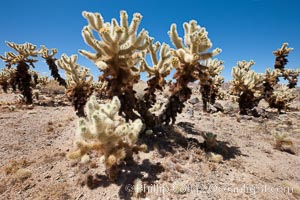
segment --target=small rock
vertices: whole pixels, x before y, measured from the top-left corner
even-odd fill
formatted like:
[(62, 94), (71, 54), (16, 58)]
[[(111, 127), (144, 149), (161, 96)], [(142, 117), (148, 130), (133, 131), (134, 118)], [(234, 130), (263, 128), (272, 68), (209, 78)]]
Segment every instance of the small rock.
[(51, 175), (47, 175), (43, 178), (47, 179), (51, 178)]
[(31, 110), (32, 111), (28, 111), (27, 114), (37, 114), (37, 111)]
[(188, 102), (193, 105), (198, 103), (201, 101), (196, 97), (191, 99), (188, 101)]
[(75, 176), (75, 174), (76, 173), (72, 172), (68, 175), (68, 178), (71, 178)]
[(213, 107), (215, 106), (210, 106), (209, 110), (211, 113), (215, 113), (218, 112), (217, 108)]
[(223, 112), (224, 110), (223, 106), (219, 103), (215, 103), (213, 106), (217, 109), (217, 111)]

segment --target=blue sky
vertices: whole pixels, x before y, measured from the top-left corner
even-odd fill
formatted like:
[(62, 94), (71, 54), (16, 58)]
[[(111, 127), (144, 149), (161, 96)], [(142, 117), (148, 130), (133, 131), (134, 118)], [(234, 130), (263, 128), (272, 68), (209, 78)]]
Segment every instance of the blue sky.
[[(300, 0), (186, 0), (182, 1), (178, 0), (97, 0), (11, 0), (1, 2), (0, 11), (1, 26), (0, 33), (0, 54), (11, 50), (6, 46), (5, 41), (12, 41), (18, 43), (30, 42), (37, 45), (45, 45), (49, 48), (58, 48), (57, 58), (64, 52), (68, 55), (77, 54), (78, 49), (89, 49), (82, 39), (81, 30), (87, 23), (80, 13), (84, 10), (95, 12), (100, 12), (106, 21), (110, 21), (114, 17), (119, 19), (119, 10), (126, 10), (131, 18), (133, 13), (138, 12), (144, 16), (140, 27), (145, 28), (156, 41), (171, 43), (167, 33), (172, 23), (176, 23), (181, 37), (183, 32), (182, 23), (194, 19), (202, 26), (206, 27), (214, 48), (219, 47), (224, 51), (216, 57), (225, 61), (225, 68), (223, 74), (226, 80), (231, 80), (231, 69), (238, 60), (248, 60), (252, 59), (257, 63), (252, 68), (258, 72), (264, 72), (267, 67), (273, 67), (274, 59), (272, 51), (280, 47), (283, 42), (288, 42), (294, 48), (289, 57), (288, 68), (300, 68)], [(99, 73), (92, 62), (79, 55), (79, 64), (89, 67), (96, 77)], [(41, 61), (36, 65), (36, 69), (41, 72), (48, 71), (47, 64)], [(4, 63), (0, 61), (0, 67), (4, 67)]]

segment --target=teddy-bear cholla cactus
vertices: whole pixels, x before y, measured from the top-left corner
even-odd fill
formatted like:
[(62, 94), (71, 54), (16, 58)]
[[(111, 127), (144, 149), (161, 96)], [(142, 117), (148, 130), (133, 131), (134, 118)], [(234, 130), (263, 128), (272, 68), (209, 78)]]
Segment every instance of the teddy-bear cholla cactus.
[[(94, 62), (95, 64), (103, 73), (98, 79), (108, 81), (108, 88), (107, 92), (109, 97), (118, 96), (121, 102), (121, 108), (120, 112), (124, 112), (127, 118), (133, 119), (137, 117), (133, 110), (134, 105), (136, 105), (136, 98), (134, 97), (133, 84), (138, 82), (140, 78), (140, 68), (137, 66), (145, 55), (145, 51), (148, 46), (148, 32), (143, 29), (137, 34), (138, 27), (142, 18), (141, 14), (135, 13), (130, 24), (128, 22), (128, 14), (124, 11), (120, 11), (120, 23), (118, 23), (116, 19), (112, 18), (111, 23), (107, 22), (105, 23), (102, 17), (99, 13), (92, 13), (84, 11), (83, 16), (88, 20), (88, 26), (85, 26), (82, 31), (82, 35), (86, 44), (93, 48), (96, 52), (92, 53), (85, 50), (80, 50), (80, 55), (81, 54)], [(100, 40), (96, 39), (93, 34), (93, 30), (99, 34)]]
[(295, 85), (296, 87), (298, 81), (297, 77), (298, 77), (300, 73), (300, 69), (295, 70), (291, 69), (285, 69), (285, 65), (286, 65), (288, 61), (287, 58), (289, 54), (293, 49), (294, 48), (288, 48), (288, 43), (282, 43), (284, 44), (280, 48), (273, 52), (274, 56), (276, 57), (275, 59), (275, 63), (274, 68), (280, 70), (282, 74), (281, 74), (283, 78), (289, 82), (288, 85), (289, 88), (295, 88)]
[(0, 84), (4, 92), (7, 93), (7, 91), (9, 84), (9, 74), (4, 71), (1, 71), (0, 74)]
[(58, 68), (55, 62), (58, 59), (54, 58), (54, 57), (57, 52), (57, 50), (56, 48), (48, 49), (44, 46), (42, 45), (39, 54), (40, 52), (41, 57), (45, 59), (47, 64), (48, 65), (51, 72), (51, 76), (59, 83), (59, 85), (66, 87), (67, 85), (65, 79), (62, 78), (59, 73)]
[(280, 113), (281, 110), (285, 110), (288, 108), (289, 104), (292, 100), (296, 98), (295, 92), (294, 90), (296, 89), (292, 88), (287, 87), (289, 86), (283, 85), (278, 86), (280, 87), (275, 88), (273, 92), (270, 96), (268, 100), (269, 105), (273, 108), (277, 108)]
[(89, 98), (92, 93), (92, 83), (93, 77), (90, 73), (88, 68), (83, 67), (76, 63), (77, 61), (77, 55), (73, 55), (69, 57), (67, 55), (63, 54), (60, 59), (56, 61), (56, 63), (59, 67), (65, 71), (67, 82), (66, 80), (67, 84), (66, 92), (67, 96), (72, 103), (76, 111), (76, 114), (81, 117), (85, 115), (84, 112), (84, 107)]
[(267, 68), (265, 76), (264, 89), (264, 94), (263, 92), (264, 98), (265, 100), (270, 103), (272, 101), (271, 98), (273, 94), (274, 90), (274, 88), (277, 84), (279, 82), (279, 78), (282, 74), (280, 70), (281, 69), (274, 69), (272, 72), (270, 68)]
[(224, 77), (220, 76), (220, 74), (224, 68), (223, 64), (224, 62), (220, 60), (216, 59), (208, 59), (203, 62), (202, 73), (202, 74), (207, 76), (201, 76), (201, 80), (199, 82), (200, 86), (200, 90), (202, 97), (203, 105), (203, 109), (204, 111), (208, 111), (208, 103), (213, 104), (214, 104), (217, 97), (221, 95), (222, 94), (218, 91), (224, 81)]
[(95, 151), (101, 155), (100, 160), (104, 162), (106, 168), (106, 172), (110, 179), (115, 179), (118, 172), (118, 165), (122, 162), (132, 158), (133, 153), (136, 153), (141, 150), (146, 150), (146, 145), (137, 145), (136, 143), (140, 132), (143, 126), (141, 119), (136, 119), (135, 121), (126, 123), (124, 118), (120, 117), (118, 113), (121, 106), (118, 98), (114, 96), (110, 103), (102, 104), (98, 103), (95, 96), (91, 96), (90, 100), (86, 103), (85, 109), (87, 116), (86, 118), (80, 118), (79, 121), (78, 132), (80, 139), (75, 143), (78, 149), (75, 151), (68, 154), (68, 158), (73, 159), (80, 158), (84, 161), (89, 160), (89, 154)]
[(248, 62), (244, 60), (245, 61), (241, 61), (237, 62), (237, 66), (233, 67), (232, 72), (233, 79), (231, 82), (231, 86), (230, 90), (231, 94), (236, 96), (239, 98), (237, 98), (239, 105), (240, 110), (240, 114), (246, 114), (257, 105), (262, 96), (264, 88), (263, 86), (265, 77), (263, 74), (260, 74), (250, 70), (251, 66), (255, 64), (255, 62), (251, 60), (252, 61)]
[(177, 113), (181, 113), (184, 106), (184, 102), (190, 98), (191, 94), (191, 90), (188, 86), (188, 83), (198, 80), (202, 81), (208, 79), (209, 76), (207, 71), (203, 70), (207, 67), (202, 65), (198, 62), (205, 60), (214, 56), (220, 53), (221, 49), (216, 48), (211, 53), (206, 51), (213, 46), (210, 40), (207, 35), (208, 34), (205, 28), (199, 26), (195, 20), (191, 20), (190, 22), (183, 25), (185, 34), (184, 37), (184, 43), (177, 33), (176, 24), (172, 24), (169, 33), (168, 31), (171, 40), (176, 49), (172, 51), (173, 56), (171, 62), (176, 71), (173, 77), (176, 81), (175, 83), (171, 85), (171, 90), (172, 94), (168, 103), (165, 108), (164, 112), (161, 114), (160, 118), (164, 123), (169, 124), (171, 120), (174, 124), (176, 117)]
[(2, 85), (2, 90), (3, 88), (4, 92), (7, 92), (8, 87), (11, 87), (13, 91), (16, 91), (16, 87), (17, 87), (15, 82), (15, 78), (14, 78), (16, 73), (16, 69), (14, 68), (3, 68), (0, 74), (1, 74), (0, 81), (1, 82), (0, 85)]
[(13, 81), (24, 97), (24, 99), (27, 104), (31, 104), (33, 103), (32, 96), (32, 90), (30, 86), (31, 79), (31, 75), (29, 74), (29, 70), (30, 66), (34, 67), (33, 63), (38, 61), (32, 58), (37, 56), (39, 52), (36, 50), (36, 46), (30, 43), (18, 44), (10, 42), (6, 42), (6, 44), (17, 52), (19, 54), (16, 54), (12, 52), (6, 52), (4, 57), (0, 56), (1, 59), (5, 62), (9, 69), (12, 65), (17, 65), (16, 73), (15, 73), (14, 77), (14, 81)]
[(280, 71), (284, 70), (286, 63), (287, 65), (288, 60), (286, 58), (288, 55), (293, 49), (294, 48), (287, 48), (288, 44), (289, 43), (283, 43), (283, 45), (277, 50), (273, 52), (274, 56), (276, 57), (275, 62), (274, 68), (277, 69), (282, 70)]

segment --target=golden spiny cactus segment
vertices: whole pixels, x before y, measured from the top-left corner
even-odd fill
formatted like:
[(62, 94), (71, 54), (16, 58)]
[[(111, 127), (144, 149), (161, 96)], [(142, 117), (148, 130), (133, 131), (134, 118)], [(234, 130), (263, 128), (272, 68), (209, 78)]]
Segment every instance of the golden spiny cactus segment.
[[(117, 78), (120, 70), (125, 71), (128, 77), (122, 80), (125, 84), (132, 85), (134, 81), (139, 75), (140, 71), (136, 66), (142, 59), (145, 55), (144, 49), (145, 51), (149, 45), (148, 40), (148, 32), (143, 29), (138, 35), (137, 32), (142, 16), (138, 13), (134, 14), (133, 18), (130, 24), (128, 22), (128, 14), (124, 11), (120, 11), (120, 25), (114, 17), (111, 22), (105, 23), (102, 17), (99, 13), (92, 13), (84, 11), (83, 15), (88, 21), (89, 25), (84, 27), (82, 31), (82, 35), (86, 43), (96, 51), (96, 53), (92, 53), (84, 50), (79, 51), (82, 55), (93, 61), (99, 69), (106, 72), (106, 74)], [(92, 30), (95, 30), (100, 35), (100, 40), (95, 39)]]
[(270, 105), (270, 107), (277, 108), (279, 112), (283, 109), (286, 110), (288, 107), (291, 101), (296, 98), (295, 89), (293, 88), (289, 88), (288, 86), (284, 85), (280, 85), (279, 87), (275, 89), (268, 100), (268, 102)]
[[(171, 61), (171, 53), (169, 45), (168, 45), (164, 43), (162, 45), (158, 42), (157, 41), (154, 45), (153, 42), (153, 38), (149, 38), (149, 44), (148, 51), (150, 55), (152, 61), (153, 67), (150, 67), (147, 63), (145, 59), (144, 58), (142, 63), (141, 68), (144, 73), (145, 70), (148, 74), (148, 77), (161, 75), (160, 76), (164, 77), (168, 76), (172, 68)], [(159, 58), (158, 60), (158, 52), (160, 49)]]
[(295, 88), (295, 85), (296, 87), (298, 81), (298, 77), (300, 73), (300, 68), (296, 69), (298, 70), (288, 69), (284, 70), (283, 75), (284, 79), (288, 80), (289, 83), (288, 84), (289, 88)]
[(132, 153), (136, 151), (135, 149), (141, 149), (145, 148), (145, 145), (137, 146), (136, 143), (140, 132), (143, 126), (142, 120), (138, 119), (132, 122), (126, 123), (124, 118), (120, 117), (118, 113), (121, 106), (119, 99), (115, 96), (110, 103), (102, 104), (98, 103), (95, 96), (92, 96), (85, 107), (85, 111), (88, 117), (79, 119), (78, 134), (81, 140), (77, 141), (76, 144), (78, 150), (69, 154), (68, 157), (72, 159), (88, 155), (91, 151), (96, 150), (101, 155), (106, 167), (109, 171), (112, 167), (117, 165), (128, 156), (132, 156)]
[(63, 54), (60, 59), (56, 61), (56, 63), (60, 68), (64, 70), (67, 78), (67, 81), (68, 85), (76, 84), (78, 84), (76, 85), (84, 83), (82, 82), (91, 83), (93, 79), (93, 77), (90, 73), (88, 68), (83, 67), (76, 63), (77, 61), (77, 55), (73, 55), (69, 57), (67, 55)]
[(257, 73), (251, 70), (250, 71), (251, 66), (255, 64), (252, 60), (250, 62), (244, 61), (238, 61), (237, 66), (233, 67), (232, 72), (233, 79), (231, 83), (230, 93), (236, 96), (239, 103), (240, 110), (240, 114), (246, 114), (257, 105), (259, 101), (262, 97), (264, 90), (265, 75)]
[(261, 95), (263, 88), (264, 79), (264, 75), (259, 73), (253, 72), (255, 71), (250, 70), (250, 67), (256, 63), (252, 60), (249, 62), (245, 61), (238, 61), (237, 66), (233, 67), (232, 72), (233, 80), (231, 81), (232, 85), (231, 89), (231, 93), (239, 95), (246, 91), (250, 91), (254, 93), (254, 96), (258, 97)]
[(43, 45), (41, 45), (41, 48), (39, 52), (42, 58), (46, 59), (53, 58), (56, 53), (57, 53), (57, 49), (55, 48), (49, 49), (47, 48)]
[(271, 70), (270, 68), (267, 68), (265, 78), (266, 78), (266, 82), (270, 84), (270, 86), (274, 87), (277, 84), (278, 80), (278, 76), (279, 78), (282, 74), (280, 70), (278, 69), (276, 69), (272, 71)]
[(18, 44), (11, 42), (6, 42), (6, 44), (17, 52), (18, 52), (18, 55), (12, 52), (7, 52), (5, 53), (5, 57), (0, 56), (0, 57), (3, 61), (11, 64), (15, 64), (23, 60), (25, 60), (29, 57), (31, 56), (36, 58), (39, 52), (40, 51), (36, 50), (36, 45), (34, 45), (30, 43)]
[(289, 54), (293, 49), (294, 48), (287, 48), (288, 44), (289, 43), (283, 43), (283, 45), (278, 50), (274, 51), (273, 52), (273, 53), (276, 57), (285, 56)]
[(56, 61), (56, 63), (60, 68), (64, 70), (67, 78), (67, 88), (66, 93), (69, 99), (72, 103), (76, 111), (76, 114), (81, 117), (85, 115), (84, 112), (84, 107), (93, 90), (92, 85), (93, 77), (90, 73), (88, 68), (83, 67), (76, 63), (77, 61), (77, 56), (73, 55), (70, 57), (68, 57), (64, 53), (60, 59)]
[(214, 77), (215, 76), (219, 75), (222, 71), (224, 68), (224, 64), (223, 66), (224, 62), (222, 60), (214, 59), (207, 59), (203, 65), (208, 67), (208, 69), (210, 76)]
[(207, 35), (209, 35), (204, 27), (200, 27), (195, 20), (192, 20), (188, 23), (184, 23), (183, 27), (184, 27), (185, 34), (184, 39), (184, 45), (182, 39), (183, 38), (180, 38), (177, 32), (176, 28), (176, 24), (172, 24), (171, 27), (170, 31), (168, 33), (173, 44), (173, 45), (178, 49), (173, 52), (174, 56), (178, 57), (181, 63), (187, 63), (191, 64), (196, 62), (200, 60), (204, 60), (212, 57), (220, 53), (221, 49), (217, 48), (215, 49), (211, 52), (206, 52), (208, 49), (212, 47), (212, 44), (210, 40)]

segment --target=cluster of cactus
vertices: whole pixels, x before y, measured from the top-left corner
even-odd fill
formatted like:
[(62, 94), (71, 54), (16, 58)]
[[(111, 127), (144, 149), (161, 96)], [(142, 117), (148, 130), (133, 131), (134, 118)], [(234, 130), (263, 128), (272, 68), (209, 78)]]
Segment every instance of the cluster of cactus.
[[(208, 37), (205, 28), (201, 27), (193, 20), (188, 23), (184, 23), (185, 34), (184, 41), (178, 36), (175, 23), (172, 25), (168, 35), (176, 49), (171, 49), (167, 44), (153, 43), (154, 39), (148, 36), (148, 32), (143, 29), (138, 34), (137, 32), (142, 16), (138, 13), (134, 14), (133, 19), (129, 25), (128, 16), (125, 11), (120, 11), (120, 23), (113, 19), (109, 22), (105, 23), (101, 15), (97, 13), (83, 12), (83, 16), (88, 20), (88, 26), (84, 27), (82, 33), (85, 42), (97, 52), (93, 53), (81, 49), (79, 53), (93, 61), (98, 68), (104, 73), (98, 79), (108, 82), (107, 89), (107, 96), (110, 98), (117, 95), (121, 102), (120, 114), (123, 114), (127, 120), (140, 118), (150, 127), (163, 123), (167, 124), (175, 122), (177, 114), (183, 111), (184, 103), (191, 97), (191, 90), (187, 84), (198, 80), (203, 83), (208, 79), (212, 79), (217, 75), (210, 75), (210, 68), (205, 61), (210, 58), (220, 53), (221, 49), (216, 49), (211, 52), (206, 52), (212, 45)], [(170, 84), (171, 95), (165, 108), (159, 116), (155, 115), (148, 110), (155, 104), (156, 98), (156, 92), (163, 89), (166, 83), (165, 78), (173, 68), (176, 71), (173, 78), (177, 81)], [(147, 72), (150, 79), (147, 82), (148, 85), (142, 98), (137, 98), (133, 86), (139, 81), (141, 72)], [(148, 53), (152, 60), (152, 66), (149, 66), (145, 59)], [(101, 40), (95, 38), (93, 31), (98, 32)], [(158, 51), (160, 56), (158, 58)]]
[[(294, 49), (290, 48), (287, 48), (288, 44), (284, 43), (281, 48), (273, 52), (276, 57), (273, 71), (269, 68), (267, 69), (265, 74), (255, 72), (249, 69), (255, 63), (252, 61), (248, 62), (244, 61), (238, 62), (238, 66), (232, 68), (232, 73), (233, 79), (231, 83), (230, 93), (235, 96), (239, 104), (240, 110), (240, 114), (247, 114), (251, 113), (252, 109), (257, 106), (260, 100), (263, 99), (267, 102), (271, 108), (277, 108), (279, 112), (283, 109), (287, 109), (290, 102), (296, 97), (293, 91), (295, 86), (297, 85), (297, 78), (300, 73), (300, 69), (296, 70), (290, 69), (285, 69), (285, 65), (286, 65), (288, 61), (286, 57)], [(279, 85), (280, 76), (281, 77), (288, 81), (288, 85)]]
[[(74, 106), (76, 113), (79, 117), (78, 132), (80, 139), (76, 142), (77, 150), (68, 154), (69, 159), (81, 158), (81, 162), (89, 162), (94, 150), (101, 155), (101, 160), (105, 163), (106, 171), (110, 179), (115, 179), (119, 169), (120, 164), (131, 160), (133, 154), (147, 149), (146, 145), (137, 145), (138, 136), (142, 130), (151, 129), (161, 125), (175, 123), (177, 115), (182, 112), (186, 101), (192, 96), (192, 89), (189, 84), (198, 81), (203, 103), (203, 111), (209, 111), (209, 105), (213, 105), (217, 98), (226, 94), (220, 89), (225, 79), (220, 75), (224, 67), (222, 60), (211, 59), (222, 51), (218, 48), (208, 52), (212, 45), (205, 28), (198, 25), (195, 19), (183, 24), (184, 32), (184, 38), (179, 37), (176, 24), (172, 24), (168, 33), (174, 48), (164, 43), (154, 42), (153, 38), (149, 37), (147, 31), (143, 29), (138, 33), (139, 27), (142, 17), (140, 13), (135, 13), (130, 23), (126, 11), (120, 11), (120, 22), (113, 18), (110, 22), (105, 22), (99, 13), (92, 13), (84, 11), (83, 16), (88, 20), (88, 25), (83, 28), (82, 33), (83, 39), (95, 52), (79, 50), (80, 54), (92, 61), (102, 73), (95, 83), (89, 69), (77, 64), (77, 55), (68, 56), (63, 54), (60, 59), (53, 58), (57, 52), (56, 48), (48, 50), (44, 45), (38, 51), (35, 45), (28, 43), (22, 44), (6, 43), (18, 53), (7, 52), (4, 57), (0, 56), (7, 64), (7, 68), (0, 73), (0, 84), (5, 92), (10, 84), (14, 91), (18, 87), (28, 104), (32, 104), (32, 88), (38, 88), (47, 83), (47, 78), (29, 69), (38, 60), (34, 59), (39, 55), (46, 60), (52, 75), (59, 84), (65, 87), (67, 96)], [(240, 114), (250, 114), (262, 98), (279, 110), (286, 108), (288, 104), (294, 97), (291, 92), (297, 84), (297, 80), (300, 70), (285, 69), (288, 54), (292, 49), (285, 44), (278, 50), (273, 52), (276, 57), (275, 70), (267, 69), (266, 74), (257, 73), (250, 69), (254, 62), (240, 61), (232, 70), (233, 79), (231, 82), (230, 93), (239, 102)], [(163, 91), (167, 84), (171, 93), (168, 100), (160, 112), (154, 112), (157, 98), (157, 92)], [(142, 96), (137, 96), (133, 86), (138, 83), (142, 72), (148, 73), (147, 86)], [(212, 149), (217, 145), (216, 135), (208, 133), (203, 135), (207, 149)], [(111, 103), (99, 104), (92, 92), (111, 99)], [(173, 76), (174, 82), (166, 83), (166, 78), (172, 70), (176, 71)], [(280, 76), (289, 82), (287, 86), (278, 86)], [(61, 77), (58, 72), (58, 67), (65, 71), (66, 80)], [(149, 54), (152, 64), (148, 63), (146, 59)], [(98, 33), (99, 38), (95, 38), (94, 33)], [(11, 68), (12, 65), (17, 65), (16, 69)]]
[(21, 44), (17, 44), (9, 42), (7, 42), (7, 45), (13, 49), (18, 53), (16, 54), (12, 52), (7, 52), (6, 51), (5, 56), (0, 56), (1, 59), (5, 62), (7, 67), (11, 69), (12, 65), (17, 65), (15, 73), (13, 77), (14, 88), (18, 88), (21, 92), (23, 96), (25, 101), (28, 105), (33, 103), (32, 96), (32, 89), (30, 85), (31, 80), (31, 76), (29, 72), (30, 66), (34, 67), (33, 63), (37, 62), (36, 57), (37, 57), (39, 53), (35, 45), (29, 43)]
[[(273, 108), (277, 108), (279, 112), (283, 109), (287, 109), (289, 104), (296, 96), (294, 92), (294, 89), (297, 84), (298, 79), (297, 78), (300, 73), (300, 68), (297, 70), (290, 69), (286, 69), (285, 66), (288, 62), (287, 57), (289, 53), (294, 49), (292, 48), (287, 48), (288, 43), (284, 43), (281, 48), (280, 48), (272, 53), (276, 56), (275, 61), (274, 70), (271, 74), (269, 70), (267, 70), (265, 83), (265, 94), (264, 98), (269, 104)], [(288, 81), (288, 85), (282, 85), (278, 86), (280, 76), (281, 77)]]
[[(33, 88), (40, 83), (47, 81), (45, 77), (41, 78), (37, 72), (30, 70), (30, 66), (34, 69), (34, 63), (38, 61), (37, 59), (38, 55), (45, 59), (50, 69), (53, 76), (60, 84), (65, 86), (65, 82), (58, 73), (57, 67), (55, 64), (55, 58), (53, 58), (57, 51), (56, 49), (52, 49), (50, 54), (49, 51), (45, 46), (41, 46), (41, 49), (37, 49), (36, 45), (30, 43), (18, 44), (11, 42), (6, 42), (6, 44), (17, 52), (17, 55), (13, 52), (6, 52), (4, 56), (0, 56), (0, 57), (6, 64), (7, 68), (4, 68), (1, 73), (1, 82), (2, 88), (6, 93), (8, 86), (12, 87), (13, 91), (16, 91), (16, 88), (20, 90), (26, 104), (33, 104), (32, 93), (32, 88)], [(16, 69), (12, 68), (13, 65), (16, 65)]]
[[(110, 23), (105, 23), (101, 15), (97, 13), (83, 12), (83, 16), (88, 20), (88, 26), (83, 27), (82, 34), (85, 42), (96, 52), (94, 53), (84, 50), (79, 50), (79, 53), (94, 62), (102, 74), (99, 78), (99, 84), (92, 83), (91, 76), (88, 71), (76, 64), (76, 56), (69, 58), (64, 56), (56, 62), (58, 66), (66, 71), (67, 81), (67, 87), (73, 92), (71, 96), (75, 99), (82, 98), (86, 101), (89, 95), (82, 95), (83, 91), (90, 91), (98, 85), (101, 91), (103, 87), (107, 88), (105, 96), (111, 99), (111, 103), (103, 104), (98, 103), (95, 96), (91, 96), (83, 111), (85, 116), (79, 120), (78, 130), (81, 140), (76, 142), (77, 150), (68, 154), (69, 159), (81, 158), (81, 162), (88, 162), (95, 151), (101, 154), (101, 160), (105, 163), (106, 171), (110, 179), (115, 179), (120, 164), (126, 162), (132, 158), (132, 154), (142, 150), (146, 150), (146, 145), (137, 145), (138, 135), (143, 130), (164, 124), (175, 123), (177, 114), (182, 112), (185, 102), (190, 98), (192, 91), (188, 84), (199, 80), (202, 87), (207, 80), (210, 84), (217, 83), (215, 87), (211, 87), (210, 94), (217, 95), (217, 88), (223, 80), (218, 77), (222, 68), (223, 61), (207, 60), (220, 53), (221, 49), (216, 49), (211, 52), (206, 52), (212, 45), (208, 37), (205, 28), (199, 26), (194, 20), (184, 24), (185, 33), (184, 41), (178, 36), (175, 24), (171, 25), (169, 35), (175, 49), (166, 44), (154, 43), (154, 39), (148, 36), (148, 32), (143, 29), (137, 34), (138, 28), (142, 17), (139, 13), (134, 14), (132, 21), (128, 23), (128, 14), (124, 11), (120, 11), (120, 24), (113, 18)], [(163, 110), (157, 115), (151, 111), (156, 102), (156, 93), (163, 90), (166, 85), (166, 77), (175, 68), (174, 83), (169, 83), (171, 95)], [(147, 87), (142, 95), (138, 97), (132, 86), (139, 82), (141, 72), (146, 72), (148, 76)], [(145, 57), (149, 54), (153, 64), (148, 64)], [(98, 33), (101, 38), (95, 39), (94, 32)], [(76, 93), (76, 88), (82, 88), (80, 94)], [(214, 96), (209, 102), (214, 102)]]

